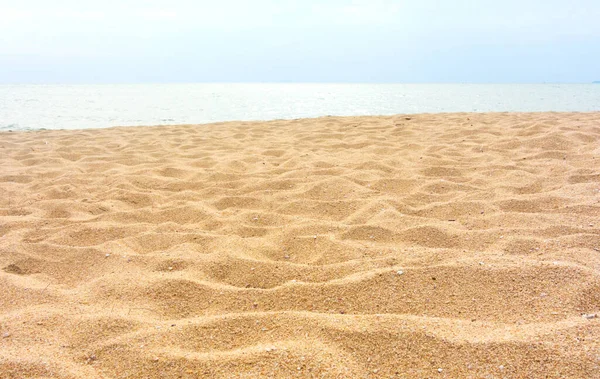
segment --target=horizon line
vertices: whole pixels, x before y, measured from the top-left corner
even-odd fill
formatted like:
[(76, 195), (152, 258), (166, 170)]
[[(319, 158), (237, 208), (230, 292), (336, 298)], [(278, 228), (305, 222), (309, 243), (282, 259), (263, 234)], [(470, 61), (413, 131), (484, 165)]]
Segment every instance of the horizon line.
[(128, 82), (121, 82), (0, 82), (1, 86), (10, 85), (172, 85), (179, 84), (183, 85), (188, 84), (351, 84), (369, 84), (373, 85), (382, 84), (387, 85), (391, 84), (422, 85), (512, 85), (516, 84), (531, 85), (537, 85), (548, 84), (552, 85), (563, 84), (596, 84), (600, 83), (599, 81), (579, 82), (555, 81), (541, 82), (521, 82), (517, 81), (513, 82), (459, 82), (448, 82), (444, 81), (438, 82), (404, 82), (398, 81), (382, 82), (378, 81), (374, 82), (366, 81), (191, 81), (187, 82), (183, 81), (166, 81)]

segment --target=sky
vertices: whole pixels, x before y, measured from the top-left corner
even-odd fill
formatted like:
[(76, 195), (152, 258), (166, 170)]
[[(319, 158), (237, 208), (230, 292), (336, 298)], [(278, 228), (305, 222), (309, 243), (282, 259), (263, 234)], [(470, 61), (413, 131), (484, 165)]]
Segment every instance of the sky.
[(600, 0), (324, 0), (102, 0), (0, 0), (0, 83), (126, 83), (167, 82), (309, 82), (492, 83), (589, 82), (600, 79)]

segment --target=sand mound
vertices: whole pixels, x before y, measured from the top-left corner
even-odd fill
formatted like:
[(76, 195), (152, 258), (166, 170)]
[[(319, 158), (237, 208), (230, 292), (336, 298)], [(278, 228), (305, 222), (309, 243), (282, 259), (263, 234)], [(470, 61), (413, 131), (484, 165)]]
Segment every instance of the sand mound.
[(525, 378), (544, 377), (600, 378), (600, 274), (600, 114), (448, 114), (381, 117), (357, 117), (69, 131), (0, 133), (0, 310), (0, 377), (114, 378), (277, 377)]

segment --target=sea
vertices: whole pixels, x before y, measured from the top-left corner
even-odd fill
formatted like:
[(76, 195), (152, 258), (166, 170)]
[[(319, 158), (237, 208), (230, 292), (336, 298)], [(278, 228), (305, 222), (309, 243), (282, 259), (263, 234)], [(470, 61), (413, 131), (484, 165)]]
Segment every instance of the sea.
[(259, 120), (290, 119), (331, 115), (341, 116), (452, 112), (477, 112), (600, 111), (600, 84), (388, 84), (250, 83), (238, 84), (199, 83), (193, 84), (8, 85), (0, 85), (0, 130), (75, 129), (101, 128), (115, 126), (159, 125), (168, 124), (194, 124), (238, 120)]

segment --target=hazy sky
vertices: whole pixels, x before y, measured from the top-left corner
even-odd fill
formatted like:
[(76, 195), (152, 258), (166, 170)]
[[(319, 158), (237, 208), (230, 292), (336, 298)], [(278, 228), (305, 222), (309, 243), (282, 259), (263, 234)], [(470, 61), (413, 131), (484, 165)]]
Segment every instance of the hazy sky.
[(110, 83), (133, 82), (280, 82), (588, 82), (600, 79), (600, 0), (371, 0), (367, 1), (317, 0), (100, 0), (0, 0), (0, 83)]

